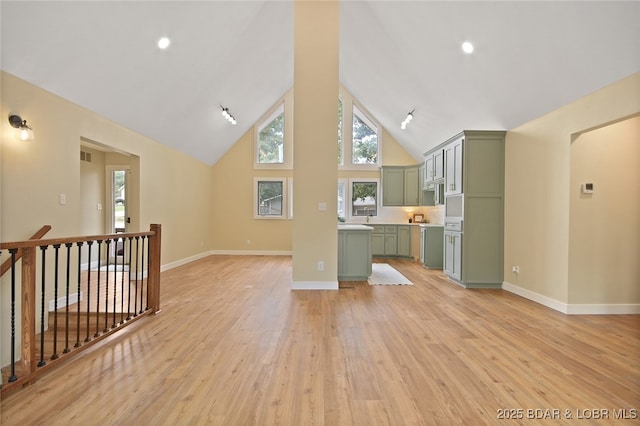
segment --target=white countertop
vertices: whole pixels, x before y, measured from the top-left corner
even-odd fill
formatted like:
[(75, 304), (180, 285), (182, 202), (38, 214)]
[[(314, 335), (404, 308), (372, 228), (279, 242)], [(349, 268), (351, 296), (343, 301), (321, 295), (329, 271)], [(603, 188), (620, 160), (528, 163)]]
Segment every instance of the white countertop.
[(419, 223), (420, 227), (444, 227), (444, 224), (428, 223)]
[(351, 224), (342, 223), (338, 224), (338, 230), (350, 230), (367, 231), (371, 231), (374, 229), (373, 227), (359, 224)]
[(379, 225), (377, 226), (392, 225), (396, 225), (394, 226), (403, 225), (411, 226), (432, 227), (430, 226), (438, 227), (438, 226), (443, 228), (444, 224), (430, 223), (424, 223), (392, 222), (371, 222), (367, 223), (351, 222), (343, 222), (338, 224), (340, 226), (351, 225), (359, 225), (370, 226), (368, 227)]

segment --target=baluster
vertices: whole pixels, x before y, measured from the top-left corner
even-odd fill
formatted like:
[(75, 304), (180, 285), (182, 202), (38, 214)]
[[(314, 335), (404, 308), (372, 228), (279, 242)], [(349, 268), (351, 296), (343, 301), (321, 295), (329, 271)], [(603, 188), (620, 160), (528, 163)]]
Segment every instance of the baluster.
[(150, 237), (147, 237), (147, 261), (146, 265), (147, 269), (146, 282), (146, 287), (145, 298), (146, 296), (145, 306), (144, 310), (146, 311), (150, 309), (149, 302), (150, 299), (149, 294), (150, 290), (149, 285), (149, 280), (151, 261), (151, 242)]
[(136, 241), (136, 245), (135, 276), (135, 284), (134, 305), (134, 316), (135, 318), (138, 314), (137, 310), (138, 290), (138, 277), (139, 253), (140, 255), (139, 248), (139, 236), (134, 237)]
[(58, 322), (58, 305), (59, 271), (59, 250), (61, 246), (60, 244), (54, 244), (55, 263), (54, 266), (54, 326), (53, 349), (53, 353), (51, 357), (52, 360), (57, 359), (59, 356), (57, 352), (57, 344)]
[(41, 252), (41, 274), (42, 272), (41, 281), (41, 301), (40, 336), (40, 359), (37, 365), (40, 367), (46, 365), (46, 361), (44, 359), (44, 346), (45, 324), (45, 299), (46, 269), (46, 251), (49, 246), (40, 246)]
[(105, 240), (106, 246), (106, 256), (107, 260), (106, 265), (106, 274), (105, 297), (105, 317), (104, 322), (105, 320), (103, 332), (107, 332), (109, 330), (108, 325), (108, 304), (109, 282), (109, 267), (110, 249), (111, 239)]
[(76, 333), (76, 341), (74, 345), (77, 348), (81, 346), (80, 337), (80, 319), (81, 297), (80, 299), (81, 291), (81, 247), (83, 246), (83, 242), (78, 242), (76, 243), (78, 250), (77, 287), (77, 305), (76, 328), (77, 328)]
[(126, 239), (122, 237), (122, 259), (121, 282), (121, 301), (120, 316), (120, 320), (119, 324), (124, 324), (124, 288), (125, 266), (125, 253)]
[(100, 308), (99, 306), (100, 302), (100, 297), (101, 275), (101, 254), (102, 240), (97, 240), (98, 246), (98, 262), (97, 269), (98, 267), (97, 278), (96, 303), (96, 331), (93, 337), (98, 337), (100, 333), (99, 330), (99, 326), (100, 320), (99, 322)]
[(90, 330), (90, 306), (91, 284), (91, 249), (94, 241), (88, 241), (88, 257), (87, 280), (87, 291), (86, 314), (86, 336), (84, 341), (87, 342), (91, 341), (90, 334), (89, 336)]
[(15, 342), (16, 338), (15, 333), (15, 320), (16, 310), (15, 306), (16, 298), (16, 284), (15, 269), (16, 255), (18, 248), (14, 249), (9, 249), (11, 256), (11, 325), (11, 356), (10, 354), (11, 362), (11, 374), (8, 380), (9, 382), (13, 382), (17, 380), (17, 376), (15, 372)]
[(65, 318), (65, 348), (62, 353), (70, 353), (69, 342), (69, 312), (70, 290), (70, 263), (71, 251), (72, 243), (65, 243), (65, 247), (67, 248), (66, 269), (66, 295)]
[(112, 328), (115, 328), (117, 326), (116, 321), (116, 314), (117, 292), (117, 278), (118, 256), (118, 243), (117, 245), (118, 238), (113, 238), (114, 247), (115, 261), (114, 268), (114, 278), (113, 301), (113, 319)]
[(128, 253), (129, 253), (128, 262), (128, 282), (127, 303), (128, 301), (127, 315), (126, 319), (127, 321), (131, 319), (131, 280), (132, 258), (132, 242), (133, 240), (131, 236), (128, 239), (129, 244), (129, 248)]
[[(144, 274), (145, 258), (144, 253), (145, 255), (145, 244), (146, 236), (142, 236), (142, 256), (141, 263), (143, 266), (143, 276), (141, 280), (140, 303), (140, 313), (141, 315), (144, 311), (143, 306), (143, 301), (144, 285), (145, 279)], [(147, 280), (148, 278), (148, 267), (147, 269)]]

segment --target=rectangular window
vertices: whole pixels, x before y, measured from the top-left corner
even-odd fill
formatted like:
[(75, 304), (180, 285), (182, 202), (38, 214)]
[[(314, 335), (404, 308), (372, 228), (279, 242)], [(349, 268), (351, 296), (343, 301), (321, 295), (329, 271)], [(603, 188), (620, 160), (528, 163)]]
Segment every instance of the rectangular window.
[(351, 183), (351, 216), (377, 216), (378, 200), (378, 181), (360, 180), (353, 180)]
[(352, 164), (378, 164), (379, 153), (378, 134), (378, 128), (363, 112), (354, 105), (353, 110)]
[(286, 210), (287, 206), (285, 178), (255, 178), (254, 183), (254, 199), (255, 203), (254, 212), (254, 218), (265, 219), (265, 218), (282, 219), (286, 218)]

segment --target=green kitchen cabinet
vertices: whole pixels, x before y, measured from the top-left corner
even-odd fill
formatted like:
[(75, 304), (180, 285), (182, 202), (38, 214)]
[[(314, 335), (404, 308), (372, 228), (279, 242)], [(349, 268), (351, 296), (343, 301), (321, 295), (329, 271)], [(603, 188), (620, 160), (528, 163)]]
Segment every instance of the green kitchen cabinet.
[(356, 226), (339, 227), (338, 232), (338, 280), (349, 281), (364, 281), (372, 274), (372, 259), (371, 240), (372, 232), (370, 227)]
[(425, 162), (424, 160), (425, 168), (424, 181), (425, 185), (435, 181), (438, 181), (444, 179), (444, 153), (443, 149), (437, 149), (425, 157)]
[(384, 206), (415, 206), (419, 205), (420, 178), (419, 165), (413, 165), (409, 166), (384, 166), (381, 168), (382, 182), (382, 198)]
[(461, 280), (462, 258), (462, 233), (460, 232), (446, 230), (448, 231), (444, 231), (444, 272), (450, 277), (456, 280)]
[(405, 206), (415, 206), (419, 205), (419, 182), (420, 184), (419, 165), (405, 167), (404, 172), (404, 182), (403, 201)]
[(444, 226), (432, 225), (421, 226), (420, 259), (424, 266), (430, 269), (443, 269), (443, 260)]
[[(505, 131), (463, 131), (446, 141), (435, 149), (444, 149), (445, 167), (444, 272), (453, 281), (467, 288), (501, 288), (503, 280), (504, 236), (504, 173)], [(426, 158), (434, 151), (425, 152)]]
[(462, 163), (463, 165), (463, 139), (462, 137), (451, 142), (444, 148), (445, 168), (445, 196), (460, 194), (463, 192), (463, 184), (462, 180), (463, 168)]
[(407, 225), (397, 225), (397, 256), (404, 257), (411, 257), (411, 226)]
[(391, 257), (411, 257), (411, 225), (372, 225), (373, 229), (371, 237), (372, 239), (372, 255), (380, 257), (386, 256)]
[(382, 197), (384, 206), (404, 206), (404, 185), (405, 181), (404, 174), (404, 167), (398, 166), (384, 166), (382, 169), (382, 188), (383, 192)]

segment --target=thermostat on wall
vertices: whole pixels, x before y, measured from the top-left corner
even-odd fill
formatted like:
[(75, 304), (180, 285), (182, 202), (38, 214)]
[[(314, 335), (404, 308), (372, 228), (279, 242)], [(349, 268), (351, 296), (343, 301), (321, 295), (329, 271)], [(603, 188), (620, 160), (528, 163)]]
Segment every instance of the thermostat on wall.
[(582, 186), (582, 193), (586, 194), (590, 194), (594, 192), (594, 188), (593, 183), (583, 183)]

